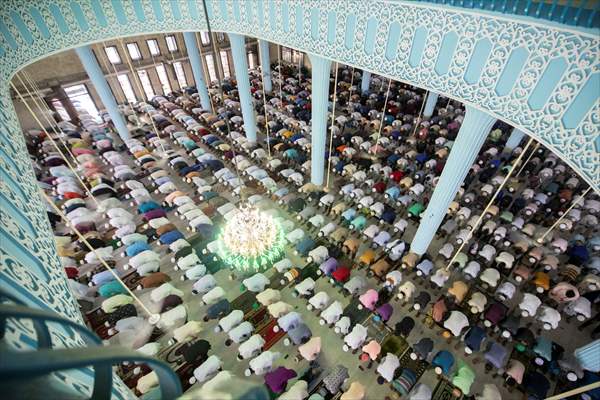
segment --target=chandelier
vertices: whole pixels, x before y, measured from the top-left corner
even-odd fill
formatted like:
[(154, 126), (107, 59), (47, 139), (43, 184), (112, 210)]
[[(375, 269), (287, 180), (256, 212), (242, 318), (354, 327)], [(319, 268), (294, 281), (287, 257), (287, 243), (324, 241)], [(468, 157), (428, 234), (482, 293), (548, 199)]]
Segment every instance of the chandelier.
[(219, 252), (222, 259), (233, 268), (245, 272), (256, 272), (265, 270), (280, 258), (284, 254), (285, 238), (284, 231), (272, 216), (250, 206), (242, 206), (237, 214), (226, 223), (219, 237)]

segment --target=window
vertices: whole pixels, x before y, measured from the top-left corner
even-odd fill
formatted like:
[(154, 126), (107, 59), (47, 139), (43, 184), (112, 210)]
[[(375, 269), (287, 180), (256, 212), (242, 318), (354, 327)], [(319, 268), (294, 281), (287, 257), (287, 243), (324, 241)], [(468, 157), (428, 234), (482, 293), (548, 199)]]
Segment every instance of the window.
[(182, 62), (176, 62), (174, 63), (173, 64), (175, 73), (178, 83), (181, 88), (188, 87)]
[(148, 99), (152, 99), (155, 95), (153, 87), (148, 75), (148, 72), (145, 70), (138, 70), (137, 72), (146, 96)]
[(127, 46), (128, 51), (131, 59), (135, 61), (141, 59), (142, 57), (141, 53), (137, 44), (138, 43), (128, 43)]
[(146, 41), (151, 55), (153, 56), (157, 56), (160, 55), (160, 49), (158, 43), (156, 39), (150, 39)]
[(294, 64), (299, 64), (303, 62), (303, 53), (299, 51), (293, 50), (292, 52)]
[(253, 52), (249, 52), (248, 55), (248, 64), (250, 69), (255, 69), (256, 67), (256, 54)]
[(121, 62), (121, 58), (117, 49), (116, 46), (109, 46), (104, 48), (107, 57), (112, 64), (120, 64)]
[(291, 63), (298, 64), (303, 61), (303, 53), (286, 47), (282, 47), (281, 49), (282, 55), (282, 60), (285, 62)]
[(101, 122), (101, 118), (99, 116), (99, 112), (86, 87), (84, 84), (80, 84), (66, 87), (64, 89), (68, 97), (71, 101), (76, 110), (81, 114), (87, 114), (89, 115), (98, 122)]
[(214, 59), (212, 54), (207, 54), (209, 55), (205, 55), (205, 58), (207, 66), (210, 81), (216, 81), (217, 77), (215, 69)]
[(123, 92), (126, 98), (129, 103), (134, 103), (138, 100), (137, 99), (134, 92), (129, 78), (127, 74), (119, 74), (117, 77), (118, 81)]
[(230, 71), (228, 57), (227, 53), (225, 50), (221, 50), (220, 53), (220, 57), (222, 65), (223, 70), (223, 74), (226, 78), (230, 77)]
[(171, 87), (166, 70), (164, 64), (160, 64), (155, 67), (156, 69), (157, 74), (162, 87), (163, 93), (164, 95), (171, 93), (172, 91)]
[(202, 32), (200, 33), (201, 37), (201, 41), (202, 45), (206, 46), (210, 44), (210, 37), (208, 32)]
[(170, 52), (174, 52), (178, 51), (177, 41), (175, 36), (173, 35), (169, 35), (165, 37), (165, 38), (167, 45), (167, 47)]
[(220, 32), (219, 32), (215, 35), (217, 35), (217, 41), (219, 42), (223, 42), (225, 40), (225, 36), (224, 33)]
[(281, 49), (282, 55), (282, 60), (286, 62), (291, 62), (292, 60), (292, 51), (291, 49), (286, 47), (282, 47)]
[(63, 104), (59, 99), (55, 98), (51, 99), (51, 104), (54, 109), (58, 114), (60, 117), (62, 121), (71, 121), (71, 119)]

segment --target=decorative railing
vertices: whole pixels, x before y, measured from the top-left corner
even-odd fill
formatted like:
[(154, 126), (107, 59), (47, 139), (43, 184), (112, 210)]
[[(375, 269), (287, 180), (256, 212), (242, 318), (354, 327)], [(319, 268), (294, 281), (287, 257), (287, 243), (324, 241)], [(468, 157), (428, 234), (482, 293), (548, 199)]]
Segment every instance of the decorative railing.
[(486, 11), (499, 12), (504, 14), (530, 17), (542, 19), (563, 24), (588, 28), (600, 28), (600, 2), (597, 0), (549, 0), (545, 1), (535, 0), (469, 0), (414, 0), (425, 3), (431, 3)]
[[(1, 291), (0, 298), (8, 299), (18, 304), (0, 304), (0, 340), (5, 337), (8, 320), (15, 321), (31, 320), (36, 337), (37, 348), (29, 351), (14, 351), (3, 344), (0, 348), (0, 382), (7, 387), (17, 384), (25, 385), (38, 377), (46, 376), (52, 373), (92, 366), (94, 371), (93, 388), (90, 399), (108, 399), (114, 396), (121, 397), (118, 392), (113, 392), (113, 375), (112, 366), (125, 362), (135, 362), (147, 364), (158, 375), (161, 399), (174, 399), (181, 395), (182, 390), (179, 378), (171, 368), (163, 362), (130, 349), (117, 346), (103, 346), (102, 342), (95, 334), (84, 327), (55, 313), (21, 305), (17, 298)], [(85, 352), (81, 347), (73, 348), (54, 348), (49, 324), (58, 325), (76, 332), (86, 343)]]

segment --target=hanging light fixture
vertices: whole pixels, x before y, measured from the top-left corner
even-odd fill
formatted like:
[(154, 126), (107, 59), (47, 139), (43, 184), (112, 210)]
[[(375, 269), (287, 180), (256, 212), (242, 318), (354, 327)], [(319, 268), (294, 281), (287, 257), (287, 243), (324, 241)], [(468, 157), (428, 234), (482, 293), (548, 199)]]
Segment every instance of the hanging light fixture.
[(222, 259), (233, 268), (243, 272), (256, 272), (266, 270), (284, 254), (285, 234), (278, 222), (270, 215), (262, 212), (254, 207), (245, 205), (240, 208), (238, 213), (226, 223), (219, 237), (219, 252)]

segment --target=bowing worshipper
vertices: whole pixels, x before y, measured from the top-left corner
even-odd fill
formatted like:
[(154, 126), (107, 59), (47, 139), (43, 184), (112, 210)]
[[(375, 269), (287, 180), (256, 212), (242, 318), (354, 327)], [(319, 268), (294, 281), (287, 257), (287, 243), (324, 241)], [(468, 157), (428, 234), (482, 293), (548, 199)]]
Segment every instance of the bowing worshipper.
[(280, 395), (278, 399), (281, 400), (303, 400), (309, 397), (308, 389), (308, 383), (304, 380), (299, 380), (285, 392)]
[(284, 345), (288, 346), (293, 343), (295, 345), (299, 345), (307, 342), (312, 336), (312, 332), (308, 326), (304, 323), (300, 323), (300, 324), (287, 332), (289, 338), (284, 339)]
[(232, 310), (228, 315), (220, 319), (216, 327), (215, 328), (215, 332), (223, 331), (223, 332), (227, 333), (240, 324), (244, 320), (244, 315), (243, 311), (239, 310)]
[(483, 390), (481, 394), (476, 396), (475, 399), (478, 400), (502, 400), (502, 396), (499, 390), (496, 385), (492, 384), (484, 384)]
[(485, 368), (486, 372), (491, 371), (494, 367), (496, 370), (494, 376), (505, 368), (506, 360), (508, 353), (507, 348), (496, 342), (491, 342), (488, 346), (488, 348), (484, 356), (486, 363)]
[(465, 352), (468, 356), (474, 352), (477, 352), (481, 350), (482, 346), (486, 339), (486, 331), (479, 326), (475, 325), (470, 328), (466, 333), (463, 339), (465, 344)]
[(211, 348), (210, 343), (205, 340), (201, 339), (187, 342), (176, 350), (176, 354), (181, 354), (186, 362), (191, 364), (195, 366), (204, 363), (207, 359), (208, 353)]
[(526, 392), (532, 397), (540, 400), (546, 398), (548, 392), (550, 388), (550, 383), (546, 377), (541, 373), (537, 371), (533, 370), (528, 370), (523, 377), (523, 381), (522, 383), (524, 387)]
[(273, 328), (274, 332), (278, 332), (281, 328), (284, 332), (288, 332), (293, 329), (299, 326), (302, 322), (302, 318), (300, 314), (294, 311), (292, 311), (282, 316), (277, 319), (277, 325)]
[(145, 345), (150, 340), (154, 327), (144, 318), (133, 316), (118, 320), (115, 324), (113, 328), (109, 329), (109, 335), (116, 335), (112, 337), (121, 345), (132, 348), (137, 349)]
[(426, 309), (427, 306), (431, 300), (431, 297), (429, 293), (425, 291), (421, 291), (414, 299), (414, 303), (413, 307), (417, 312), (421, 312), (421, 311)]
[(449, 315), (447, 319), (443, 322), (443, 326), (455, 337), (459, 337), (462, 333), (465, 328), (469, 326), (469, 322), (465, 314), (460, 311), (452, 310)]
[(394, 330), (394, 334), (398, 336), (408, 337), (408, 336), (414, 327), (415, 323), (414, 319), (408, 316), (405, 316), (402, 320), (395, 324)]
[(387, 353), (383, 358), (377, 369), (377, 372), (385, 381), (390, 382), (394, 379), (395, 372), (400, 366), (400, 361), (396, 355), (392, 353)]
[(323, 380), (324, 387), (330, 394), (334, 394), (338, 393), (344, 382), (349, 378), (348, 369), (341, 365), (337, 365)]
[[(355, 296), (359, 294), (366, 285), (366, 281), (362, 276), (356, 275), (344, 283), (343, 288), (350, 296)], [(338, 279), (341, 279), (342, 272), (338, 272), (339, 268), (333, 273), (337, 273), (336, 275)], [(347, 272), (349, 270), (344, 267), (343, 270)]]
[(453, 385), (457, 387), (461, 391), (463, 395), (469, 395), (471, 388), (476, 376), (474, 372), (463, 360), (459, 359), (458, 362), (458, 367), (456, 373), (451, 381)]
[(329, 305), (326, 309), (321, 312), (320, 317), (320, 325), (324, 325), (326, 324), (330, 326), (334, 324), (339, 321), (341, 316), (343, 312), (343, 308), (342, 304), (338, 301), (334, 301), (333, 303)]
[(201, 294), (203, 295), (209, 292), (217, 286), (216, 280), (212, 274), (208, 274), (201, 277), (193, 284), (192, 289), (192, 294), (196, 295)]
[(408, 395), (408, 399), (411, 400), (430, 400), (432, 397), (432, 391), (430, 387), (425, 384), (421, 383), (417, 383), (412, 389), (409, 393)]
[(258, 293), (263, 291), (265, 286), (270, 283), (269, 279), (262, 273), (257, 273), (252, 276), (242, 281), (243, 287), (251, 292)]
[(215, 355), (210, 355), (202, 364), (195, 368), (193, 372), (193, 376), (189, 380), (190, 384), (202, 383), (210, 379), (216, 375), (222, 367), (223, 364), (221, 359)]
[(272, 370), (273, 362), (281, 356), (281, 354), (277, 352), (265, 351), (250, 361), (249, 364), (248, 369), (245, 370), (245, 376), (250, 377), (253, 373), (259, 375), (263, 375)]
[(434, 370), (437, 375), (442, 375), (449, 376), (451, 370), (454, 364), (454, 356), (449, 351), (442, 350), (437, 353), (433, 358), (431, 363), (434, 368)]
[(245, 341), (251, 336), (254, 329), (253, 325), (248, 321), (244, 321), (228, 332), (229, 339), (225, 343), (227, 347), (233, 343), (239, 344)]
[(329, 296), (326, 292), (322, 291), (310, 298), (308, 302), (307, 309), (310, 311), (314, 309), (315, 310), (319, 311), (326, 307), (330, 300)]
[(279, 301), (269, 305), (267, 308), (270, 315), (274, 318), (279, 318), (284, 315), (290, 312), (294, 309), (294, 307), (282, 301)]
[(376, 340), (372, 340), (368, 343), (362, 347), (362, 353), (360, 357), (359, 357), (361, 361), (369, 361), (367, 367), (369, 370), (372, 366), (373, 362), (377, 360), (381, 352), (381, 346)]
[(503, 304), (498, 302), (495, 302), (489, 306), (484, 315), (484, 327), (488, 328), (499, 325), (501, 321), (505, 319), (507, 312), (507, 308)]
[(364, 326), (360, 324), (356, 324), (353, 328), (351, 332), (347, 334), (344, 338), (344, 344), (342, 349), (346, 352), (352, 349), (354, 354), (358, 349), (363, 343), (366, 339), (368, 334), (367, 330)]
[(266, 386), (274, 393), (280, 393), (284, 392), (288, 381), (296, 377), (297, 373), (290, 369), (281, 366), (276, 369), (272, 371), (266, 373), (264, 378)]
[(261, 292), (256, 295), (256, 299), (260, 304), (264, 306), (268, 306), (281, 300), (281, 295), (279, 290), (268, 288)]
[(363, 400), (366, 395), (366, 389), (360, 382), (354, 381), (350, 385), (346, 391), (341, 395), (340, 400)]
[(246, 341), (244, 342), (238, 347), (238, 360), (244, 360), (252, 358), (258, 355), (262, 349), (265, 343), (265, 341), (260, 334), (255, 334)]

